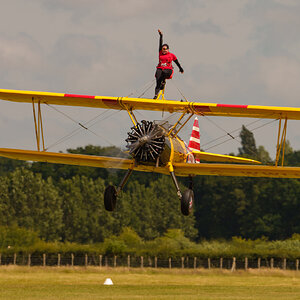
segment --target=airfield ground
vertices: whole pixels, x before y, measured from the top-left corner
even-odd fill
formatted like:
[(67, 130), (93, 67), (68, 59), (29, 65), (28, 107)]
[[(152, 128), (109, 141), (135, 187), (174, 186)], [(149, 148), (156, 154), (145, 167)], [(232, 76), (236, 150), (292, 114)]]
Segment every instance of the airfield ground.
[[(44, 267), (0, 266), (0, 299), (265, 299), (300, 299), (300, 272), (294, 271), (270, 270), (265, 269), (231, 272), (227, 270), (222, 271), (216, 270), (207, 270), (201, 269), (195, 270), (167, 269), (133, 269), (129, 270), (124, 268), (109, 269), (93, 267)], [(106, 278), (111, 278), (114, 284), (113, 286), (104, 286), (103, 284)]]

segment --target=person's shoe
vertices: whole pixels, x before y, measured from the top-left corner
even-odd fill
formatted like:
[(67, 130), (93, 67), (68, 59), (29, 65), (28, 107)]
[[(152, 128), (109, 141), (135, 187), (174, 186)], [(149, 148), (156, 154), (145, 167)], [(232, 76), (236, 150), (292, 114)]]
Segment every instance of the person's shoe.
[(153, 99), (157, 99), (158, 95), (156, 94), (153, 98)]

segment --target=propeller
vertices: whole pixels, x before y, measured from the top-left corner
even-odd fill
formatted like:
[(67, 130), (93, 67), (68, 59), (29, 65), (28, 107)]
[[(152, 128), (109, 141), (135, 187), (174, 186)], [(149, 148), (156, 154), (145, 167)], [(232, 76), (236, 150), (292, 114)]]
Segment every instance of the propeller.
[(138, 162), (155, 162), (163, 150), (165, 145), (165, 137), (163, 129), (153, 122), (149, 121), (142, 120), (141, 123), (137, 123), (137, 125), (131, 128), (131, 132), (128, 132), (128, 137), (126, 140), (127, 144), (126, 147), (129, 151), (129, 154)]

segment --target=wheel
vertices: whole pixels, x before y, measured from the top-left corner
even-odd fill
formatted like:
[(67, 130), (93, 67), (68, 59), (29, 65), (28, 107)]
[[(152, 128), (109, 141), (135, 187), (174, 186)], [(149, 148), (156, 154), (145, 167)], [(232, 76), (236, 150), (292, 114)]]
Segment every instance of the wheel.
[(104, 196), (104, 205), (106, 210), (109, 211), (113, 211), (115, 209), (117, 196), (116, 189), (115, 187), (110, 185), (105, 189)]
[(194, 198), (194, 194), (193, 190), (189, 189), (188, 189), (186, 190), (185, 190), (182, 196), (181, 201), (181, 211), (183, 215), (188, 216), (190, 213), (192, 209)]

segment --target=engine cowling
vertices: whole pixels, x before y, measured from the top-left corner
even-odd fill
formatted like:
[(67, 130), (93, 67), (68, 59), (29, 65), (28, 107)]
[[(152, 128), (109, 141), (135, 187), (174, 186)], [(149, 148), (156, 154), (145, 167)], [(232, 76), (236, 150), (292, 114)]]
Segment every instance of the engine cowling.
[(131, 156), (138, 162), (156, 162), (158, 158), (164, 149), (165, 145), (165, 137), (163, 129), (153, 122), (149, 121), (142, 120), (141, 123), (137, 123), (137, 125), (131, 128), (131, 132), (128, 132), (128, 137), (126, 140), (127, 144), (126, 146), (128, 149)]

